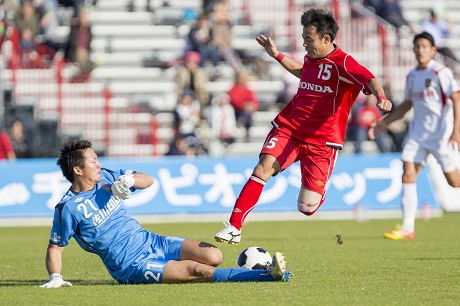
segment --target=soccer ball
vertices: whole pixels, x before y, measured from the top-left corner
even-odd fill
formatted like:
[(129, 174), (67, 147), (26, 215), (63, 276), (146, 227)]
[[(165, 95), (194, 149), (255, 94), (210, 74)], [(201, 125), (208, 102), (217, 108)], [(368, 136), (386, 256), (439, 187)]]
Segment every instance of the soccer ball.
[(264, 269), (265, 271), (272, 262), (272, 258), (270, 254), (263, 248), (255, 246), (246, 249), (241, 252), (238, 257), (235, 265), (239, 268), (249, 270)]

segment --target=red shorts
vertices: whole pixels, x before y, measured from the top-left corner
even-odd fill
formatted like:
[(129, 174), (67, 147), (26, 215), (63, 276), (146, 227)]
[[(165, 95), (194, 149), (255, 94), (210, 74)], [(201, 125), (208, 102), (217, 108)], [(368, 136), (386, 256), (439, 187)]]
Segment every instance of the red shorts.
[(338, 149), (324, 145), (312, 144), (306, 143), (287, 135), (277, 128), (273, 128), (266, 138), (261, 154), (268, 154), (274, 156), (281, 166), (281, 171), (286, 169), (295, 162), (300, 161), (301, 177), (301, 181), (303, 186), (308, 189), (324, 195), (326, 185), (330, 177), (335, 164), (338, 153)]

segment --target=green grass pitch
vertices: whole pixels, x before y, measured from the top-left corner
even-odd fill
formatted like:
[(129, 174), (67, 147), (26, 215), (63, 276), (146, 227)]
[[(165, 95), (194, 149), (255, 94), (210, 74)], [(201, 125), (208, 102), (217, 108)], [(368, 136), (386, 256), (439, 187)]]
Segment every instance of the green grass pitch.
[[(217, 244), (225, 254), (225, 260), (221, 267), (234, 267), (236, 258), (240, 251), (249, 246), (262, 246), (270, 252), (281, 251), (286, 255), (288, 266), (295, 275), (290, 283), (219, 283), (168, 285), (118, 285), (109, 275), (99, 258), (80, 249), (73, 239), (63, 254), (63, 278), (73, 283), (72, 288), (46, 289), (38, 288), (49, 279), (44, 264), (44, 260), (50, 227), (0, 228), (0, 305), (218, 305), (460, 305), (460, 213), (447, 213), (444, 217), (426, 222), (416, 219), (417, 238), (413, 241), (386, 241), (382, 236), (385, 231), (392, 229), (399, 220), (372, 220), (361, 223), (350, 221), (314, 221), (314, 216), (307, 221), (249, 222), (244, 227), (242, 242), (236, 247), (213, 242), (213, 235), (222, 228), (220, 223), (145, 224), (146, 229), (165, 235), (190, 237)], [(336, 234), (342, 235), (343, 245), (336, 244)]]

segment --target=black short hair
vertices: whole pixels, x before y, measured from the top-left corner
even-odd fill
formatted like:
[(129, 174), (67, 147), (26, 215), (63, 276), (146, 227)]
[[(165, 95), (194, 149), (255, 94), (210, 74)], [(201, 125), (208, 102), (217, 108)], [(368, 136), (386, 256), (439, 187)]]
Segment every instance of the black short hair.
[(339, 27), (332, 13), (332, 12), (321, 9), (311, 9), (302, 13), (301, 19), (301, 23), (303, 27), (311, 26), (315, 26), (318, 34), (322, 37), (328, 34), (331, 38), (333, 42), (339, 30)]
[(92, 143), (87, 140), (72, 140), (65, 143), (60, 149), (60, 155), (57, 160), (56, 164), (60, 166), (63, 175), (69, 182), (73, 183), (74, 179), (73, 174), (73, 168), (76, 166), (81, 166), (84, 164), (85, 158), (83, 154), (84, 150), (92, 147)]
[(435, 46), (434, 38), (433, 37), (430, 33), (426, 32), (423, 32), (416, 35), (415, 36), (413, 40), (413, 44), (415, 45), (416, 41), (419, 39), (426, 39), (430, 42), (432, 46)]

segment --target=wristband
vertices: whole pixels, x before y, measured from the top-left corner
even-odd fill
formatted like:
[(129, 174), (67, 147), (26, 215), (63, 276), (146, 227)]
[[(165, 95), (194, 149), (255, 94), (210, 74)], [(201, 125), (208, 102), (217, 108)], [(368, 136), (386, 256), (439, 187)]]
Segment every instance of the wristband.
[(51, 281), (55, 279), (62, 279), (62, 278), (61, 274), (57, 273), (53, 273), (49, 276), (49, 280)]
[(384, 95), (381, 95), (377, 96), (378, 101), (379, 100), (382, 99), (387, 100), (386, 96)]
[(279, 52), (279, 54), (274, 58), (279, 62), (281, 62), (284, 58), (285, 55), (283, 53)]
[(133, 175), (134, 174), (129, 174), (131, 175), (125, 175), (125, 179), (129, 186), (130, 187), (132, 187), (135, 183), (135, 179)]
[(135, 179), (133, 174), (125, 174), (119, 176), (114, 184), (117, 182), (121, 182), (125, 187), (130, 188), (135, 184)]

